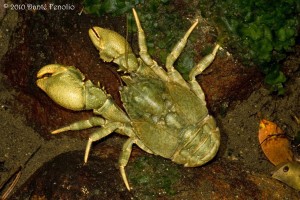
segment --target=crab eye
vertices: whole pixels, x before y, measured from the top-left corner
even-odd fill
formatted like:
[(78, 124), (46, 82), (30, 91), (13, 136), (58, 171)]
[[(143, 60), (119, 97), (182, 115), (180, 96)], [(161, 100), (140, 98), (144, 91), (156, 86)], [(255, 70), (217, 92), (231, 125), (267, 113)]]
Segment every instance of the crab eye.
[(289, 167), (287, 166), (286, 165), (283, 169), (283, 172), (288, 172), (289, 171)]

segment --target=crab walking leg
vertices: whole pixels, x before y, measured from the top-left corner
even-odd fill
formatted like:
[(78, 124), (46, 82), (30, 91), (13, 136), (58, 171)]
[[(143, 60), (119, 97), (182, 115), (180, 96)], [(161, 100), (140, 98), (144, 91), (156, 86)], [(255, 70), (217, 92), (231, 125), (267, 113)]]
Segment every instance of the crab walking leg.
[(140, 51), (139, 53), (142, 59), (146, 64), (150, 66), (154, 64), (154, 62), (150, 55), (149, 56), (146, 44), (145, 34), (143, 29), (142, 29), (140, 21), (136, 12), (135, 9), (132, 9), (136, 23), (138, 31), (138, 40)]
[(199, 98), (203, 100), (203, 102), (205, 102), (205, 98), (204, 93), (202, 89), (196, 80), (196, 78), (195, 77), (200, 74), (212, 63), (215, 58), (217, 52), (220, 46), (221, 45), (217, 44), (211, 53), (207, 55), (203, 58), (200, 61), (191, 71), (189, 75), (189, 82), (192, 89)]
[(151, 57), (148, 52), (146, 42), (144, 30), (142, 28), (140, 21), (136, 12), (134, 8), (132, 10), (136, 23), (138, 31), (138, 41), (140, 50), (139, 54), (143, 62), (153, 70), (161, 79), (166, 80), (168, 79), (166, 72), (160, 67), (157, 64)]
[(168, 56), (166, 60), (166, 67), (169, 72), (173, 71), (175, 70), (173, 66), (174, 63), (177, 59), (186, 45), (188, 38), (194, 29), (197, 25), (198, 24), (198, 20), (197, 19), (185, 34), (178, 42), (172, 50), (172, 51)]
[(132, 149), (133, 142), (134, 143), (140, 147), (142, 149), (148, 153), (152, 154), (154, 153), (139, 140), (136, 138), (135, 137), (136, 134), (134, 132), (132, 128), (133, 127), (123, 126), (121, 127), (120, 127), (115, 131), (121, 134), (126, 135), (130, 137), (124, 144), (122, 150), (122, 152), (120, 156), (119, 161), (120, 172), (127, 189), (130, 190), (129, 184), (127, 178), (125, 171), (125, 166), (127, 165)]
[(189, 88), (186, 82), (178, 71), (174, 69), (173, 65), (174, 63), (180, 55), (186, 45), (188, 38), (194, 29), (197, 25), (198, 24), (198, 20), (197, 19), (185, 34), (177, 43), (174, 47), (171, 52), (167, 57), (166, 62), (166, 66), (168, 73), (169, 78), (175, 82), (176, 82), (187, 88)]
[(130, 190), (130, 188), (126, 174), (125, 169), (125, 168), (128, 163), (132, 150), (132, 145), (135, 143), (137, 145), (142, 149), (148, 153), (153, 154), (153, 152), (141, 142), (141, 141), (137, 139), (129, 138), (124, 144), (122, 150), (122, 152), (120, 156), (119, 161), (120, 172), (123, 180), (125, 184), (127, 189)]
[(83, 120), (75, 122), (69, 125), (58, 129), (51, 132), (52, 134), (56, 134), (67, 131), (72, 130), (81, 130), (90, 128), (96, 126), (101, 126), (105, 124), (106, 122), (106, 120), (100, 117), (91, 117), (91, 118), (87, 120)]
[(119, 161), (120, 172), (127, 189), (130, 191), (130, 189), (128, 181), (125, 170), (125, 166), (126, 166), (129, 160), (131, 152), (132, 152), (132, 146), (134, 142), (135, 141), (131, 138), (129, 138), (124, 144), (122, 150), (122, 152), (120, 156)]
[[(127, 125), (120, 127), (114, 132), (116, 132), (120, 134), (125, 135), (131, 138), (135, 138), (136, 134), (134, 131), (131, 126), (125, 126)], [(142, 142), (136, 138), (134, 142), (135, 144), (141, 148), (141, 149), (150, 154), (153, 154), (152, 150), (151, 150), (142, 143), (144, 142)]]
[(132, 130), (131, 126), (127, 126), (126, 124), (119, 122), (111, 122), (106, 124), (101, 128), (101, 129), (93, 133), (89, 136), (89, 139), (86, 147), (84, 159), (84, 163), (87, 163), (88, 158), (92, 143), (105, 137), (114, 131), (124, 135), (126, 135), (130, 137), (124, 144), (122, 150), (122, 152), (120, 156), (119, 161), (120, 170), (122, 177), (127, 189), (130, 190), (124, 167), (127, 165), (132, 149), (132, 144), (135, 143), (144, 150), (149, 153), (154, 153), (143, 144), (139, 141), (135, 141), (132, 139), (135, 135), (134, 131)]
[(92, 143), (95, 141), (99, 140), (105, 137), (113, 132), (120, 127), (124, 126), (124, 124), (120, 122), (111, 122), (102, 126), (99, 130), (92, 133), (89, 137), (85, 152), (84, 161), (84, 163), (86, 163), (88, 159), (88, 158)]

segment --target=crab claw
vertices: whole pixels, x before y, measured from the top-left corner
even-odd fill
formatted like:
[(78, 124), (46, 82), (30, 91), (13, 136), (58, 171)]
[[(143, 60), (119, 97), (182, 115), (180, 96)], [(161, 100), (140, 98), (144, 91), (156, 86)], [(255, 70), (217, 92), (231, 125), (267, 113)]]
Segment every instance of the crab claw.
[(92, 109), (99, 106), (99, 104), (103, 104), (107, 97), (106, 96), (105, 92), (98, 88), (90, 81), (84, 82), (85, 76), (76, 68), (72, 66), (65, 66), (57, 64), (51, 64), (45, 66), (38, 71), (37, 75), (37, 79), (36, 84), (55, 102), (61, 106), (68, 109), (76, 111)]
[(99, 54), (101, 59), (106, 62), (113, 62), (119, 65), (120, 69), (128, 72), (135, 71), (138, 69), (138, 62), (136, 57), (133, 53), (131, 48), (129, 44), (124, 37), (117, 33), (111, 30), (102, 28), (100, 27), (92, 27), (94, 28), (89, 29), (89, 35), (91, 40), (95, 47), (99, 50)]
[(40, 69), (37, 75), (38, 80), (36, 82), (39, 88), (40, 88), (54, 101), (65, 108), (73, 110), (82, 110), (84, 107), (84, 98), (82, 94), (83, 86), (84, 75), (80, 71), (73, 67), (67, 67), (62, 65), (56, 64), (47, 65)]

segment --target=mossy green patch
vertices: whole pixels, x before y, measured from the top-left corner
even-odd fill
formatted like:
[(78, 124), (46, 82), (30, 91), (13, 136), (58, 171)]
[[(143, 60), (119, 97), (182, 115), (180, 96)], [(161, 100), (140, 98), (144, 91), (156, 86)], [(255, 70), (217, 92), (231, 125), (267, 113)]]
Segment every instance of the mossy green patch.
[(175, 164), (168, 160), (159, 157), (151, 156), (143, 156), (136, 159), (131, 165), (127, 167), (127, 171), (130, 183), (131, 183), (134, 190), (144, 194), (140, 194), (143, 196), (155, 197), (160, 193), (166, 195), (175, 195), (177, 191), (176, 190), (176, 185), (180, 179), (180, 175), (179, 166)]
[(224, 45), (232, 49), (232, 53), (246, 65), (250, 66), (255, 65), (259, 67), (262, 72), (266, 74), (265, 82), (271, 85), (271, 88), (281, 94), (283, 93), (283, 84), (286, 80), (284, 75), (280, 70), (283, 61), (287, 54), (292, 51), (295, 43), (299, 26), (299, 18), (300, 4), (298, 0), (274, 0), (270, 1), (260, 0), (250, 0), (246, 1), (242, 0), (200, 0), (200, 8), (203, 15), (211, 19), (219, 29), (219, 37), (222, 38)]

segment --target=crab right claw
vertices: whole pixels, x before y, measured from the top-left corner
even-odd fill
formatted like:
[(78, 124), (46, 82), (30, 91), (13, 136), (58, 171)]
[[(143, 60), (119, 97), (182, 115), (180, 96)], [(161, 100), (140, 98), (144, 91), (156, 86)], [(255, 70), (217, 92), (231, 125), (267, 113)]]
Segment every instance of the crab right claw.
[(121, 70), (128, 72), (136, 71), (138, 68), (138, 62), (136, 57), (132, 51), (132, 50), (129, 44), (124, 37), (117, 33), (111, 30), (102, 28), (100, 27), (94, 27), (90, 29), (89, 30), (89, 35), (91, 40), (95, 47), (99, 50), (99, 54), (101, 59), (106, 62), (113, 62), (117, 64)]

